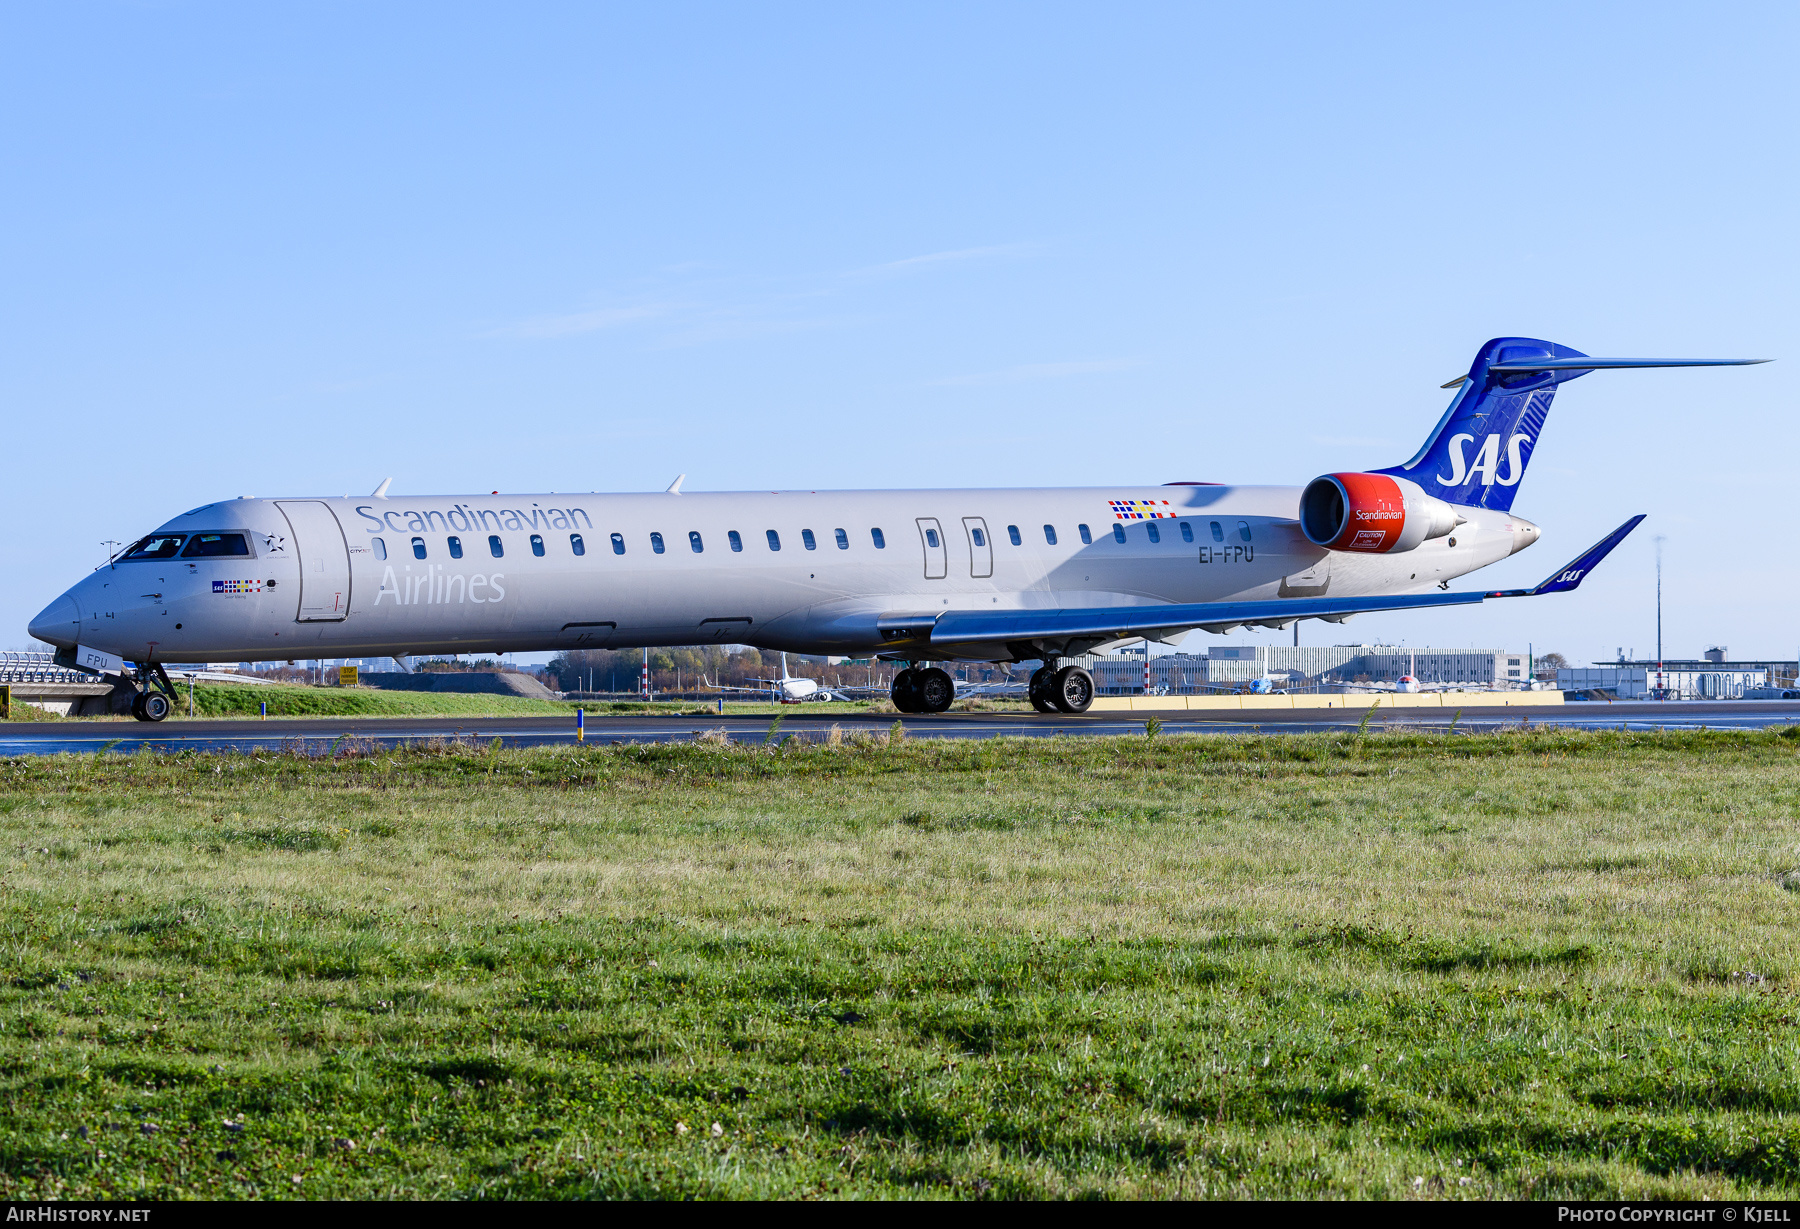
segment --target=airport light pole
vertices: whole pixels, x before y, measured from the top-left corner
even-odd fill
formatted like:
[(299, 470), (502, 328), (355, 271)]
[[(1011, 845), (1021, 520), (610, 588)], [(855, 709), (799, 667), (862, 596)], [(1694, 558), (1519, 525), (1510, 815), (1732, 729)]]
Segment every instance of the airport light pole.
[(1656, 561), (1656, 650), (1657, 672), (1657, 699), (1666, 700), (1666, 689), (1664, 685), (1664, 673), (1662, 627), (1662, 545), (1665, 540), (1663, 534), (1654, 537)]

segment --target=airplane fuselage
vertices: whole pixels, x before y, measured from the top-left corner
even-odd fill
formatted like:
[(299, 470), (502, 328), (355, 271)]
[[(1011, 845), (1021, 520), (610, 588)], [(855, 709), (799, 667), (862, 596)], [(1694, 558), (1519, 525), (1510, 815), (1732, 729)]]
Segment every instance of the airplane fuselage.
[[(1419, 592), (1492, 563), (1535, 541), (1537, 527), (1509, 513), (1471, 507), (1454, 533), (1393, 556), (1327, 551), (1308, 540), (1297, 523), (1301, 487), (1206, 486), (1127, 488), (247, 499), (211, 503), (171, 519), (146, 540), (181, 538), (163, 557), (115, 560), (76, 584), (32, 623), (32, 634), (56, 644), (101, 649), (129, 661), (264, 660), (727, 643), (809, 653), (862, 654), (891, 648), (876, 625), (884, 617), (961, 610), (999, 611)], [(995, 661), (1017, 653), (989, 644), (926, 648), (910, 656)], [(194, 535), (210, 535), (206, 547), (244, 553), (198, 554)]]

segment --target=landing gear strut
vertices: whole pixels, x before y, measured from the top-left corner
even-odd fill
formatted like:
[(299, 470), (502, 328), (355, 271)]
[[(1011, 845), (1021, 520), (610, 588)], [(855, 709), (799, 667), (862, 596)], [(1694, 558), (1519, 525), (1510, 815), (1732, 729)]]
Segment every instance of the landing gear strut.
[(131, 704), (131, 713), (138, 721), (159, 722), (167, 718), (173, 710), (176, 692), (161, 663), (152, 663), (148, 665), (139, 664), (137, 670), (139, 689)]
[(1078, 666), (1055, 667), (1047, 662), (1045, 666), (1034, 672), (1028, 683), (1028, 696), (1034, 708), (1039, 712), (1076, 714), (1084, 712), (1090, 707), (1094, 696), (1094, 682), (1089, 672)]

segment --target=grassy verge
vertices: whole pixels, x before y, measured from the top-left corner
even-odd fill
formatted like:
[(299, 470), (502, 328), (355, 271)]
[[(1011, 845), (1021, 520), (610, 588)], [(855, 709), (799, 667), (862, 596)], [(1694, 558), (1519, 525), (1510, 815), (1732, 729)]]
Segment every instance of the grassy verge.
[[(597, 714), (702, 715), (718, 713), (717, 702), (665, 701), (566, 702), (538, 700), (508, 695), (390, 691), (374, 688), (345, 688), (271, 684), (257, 685), (199, 684), (193, 688), (194, 715), (199, 718), (239, 718), (260, 716), (260, 705), (267, 704), (270, 717), (419, 716), (569, 716), (576, 706)], [(833, 714), (883, 714), (897, 712), (888, 701), (793, 705), (726, 701), (726, 714), (829, 716)], [(958, 703), (956, 712), (1030, 712), (1029, 704), (1000, 700), (976, 699)], [(10, 719), (25, 721), (92, 720), (129, 721), (130, 717), (63, 718), (14, 700)], [(189, 690), (180, 685), (174, 719), (188, 718)]]
[(1410, 735), (1079, 739), (497, 750), (454, 746), (325, 758), (144, 756), (0, 760), (0, 1096), (0, 1196), (1368, 1196), (1793, 1197), (1800, 1189), (1798, 740), (1765, 733), (1640, 735), (1551, 732), (1451, 738)]
[[(346, 688), (272, 684), (245, 686), (225, 684), (198, 684), (193, 690), (197, 717), (239, 717), (259, 715), (259, 705), (267, 703), (269, 716), (552, 715), (569, 713), (569, 707), (561, 703), (507, 695), (390, 691), (373, 688)], [(186, 717), (188, 689), (182, 686), (175, 716)]]

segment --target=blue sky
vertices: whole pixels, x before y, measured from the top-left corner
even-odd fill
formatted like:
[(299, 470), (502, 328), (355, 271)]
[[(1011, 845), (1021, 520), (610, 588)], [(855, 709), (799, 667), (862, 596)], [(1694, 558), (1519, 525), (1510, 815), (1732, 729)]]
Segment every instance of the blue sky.
[(1651, 520), (1576, 596), (1304, 628), (1305, 641), (1534, 646), (1581, 659), (1653, 646), (1652, 534), (1666, 535), (1665, 653), (1793, 656), (1800, 645), (1787, 513), (1796, 445), (1796, 8), (1776, 5), (938, 6), (259, 5), (94, 3), (0, 8), (0, 378), (13, 517), (0, 642), (23, 645), (26, 620), (119, 540), (217, 496), (365, 493), (391, 473), (397, 492), (661, 489), (681, 469), (689, 489), (1134, 483), (1187, 479), (1284, 483), (1408, 458), (1450, 397), (1439, 389), (1491, 335), (1538, 335), (1596, 354), (1777, 357), (1762, 368), (1595, 374), (1563, 388), (1515, 509), (1546, 527), (1539, 546), (1480, 575), (1482, 586), (1533, 582), (1635, 511)]

